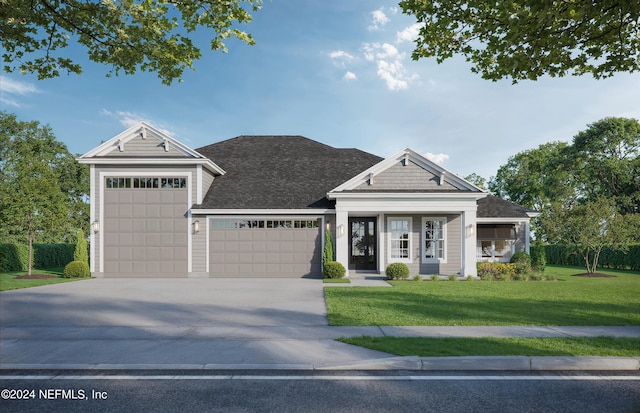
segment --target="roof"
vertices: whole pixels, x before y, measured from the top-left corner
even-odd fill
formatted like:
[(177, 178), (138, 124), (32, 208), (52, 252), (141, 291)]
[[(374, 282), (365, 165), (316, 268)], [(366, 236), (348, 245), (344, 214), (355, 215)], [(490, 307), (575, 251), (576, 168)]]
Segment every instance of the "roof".
[(335, 204), (326, 198), (327, 192), (384, 159), (357, 149), (342, 149), (329, 146), (301, 136), (241, 136), (199, 148), (198, 152), (214, 162), (227, 172), (225, 175), (217, 177), (198, 209), (284, 209), (333, 208)]
[(522, 206), (518, 204), (496, 197), (492, 195), (488, 195), (488, 196), (477, 201), (478, 208), (477, 209), (477, 218), (523, 218), (527, 219), (539, 214), (536, 211)]

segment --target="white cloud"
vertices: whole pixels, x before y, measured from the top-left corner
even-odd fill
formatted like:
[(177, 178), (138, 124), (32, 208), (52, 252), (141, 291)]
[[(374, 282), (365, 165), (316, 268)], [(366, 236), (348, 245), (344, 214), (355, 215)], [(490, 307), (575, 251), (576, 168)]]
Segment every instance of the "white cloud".
[(344, 80), (357, 80), (357, 75), (354, 73), (350, 71), (348, 71), (344, 74), (343, 79)]
[(117, 111), (113, 112), (106, 109), (101, 109), (100, 113), (115, 119), (123, 126), (127, 128), (131, 127), (137, 124), (138, 122), (143, 121), (153, 126), (162, 132), (170, 136), (174, 135), (167, 127), (160, 122), (153, 121), (148, 117), (134, 112), (124, 111)]
[(356, 59), (352, 55), (346, 52), (341, 50), (336, 50), (338, 51), (334, 51), (329, 54), (330, 58), (335, 59), (342, 59), (351, 60)]
[(377, 70), (377, 75), (386, 82), (387, 88), (392, 91), (408, 89), (410, 81), (417, 79), (418, 75), (408, 75), (402, 62), (406, 57), (404, 53), (400, 53), (396, 47), (388, 43), (365, 43), (363, 47), (365, 59), (371, 62), (376, 62)]
[(371, 13), (372, 18), (372, 22), (369, 26), (368, 29), (371, 31), (380, 29), (381, 27), (385, 25), (389, 22), (389, 18), (386, 15), (383, 10), (383, 8), (381, 8), (372, 12)]
[(413, 42), (418, 37), (420, 29), (423, 27), (424, 23), (416, 23), (396, 33), (396, 42), (398, 43), (409, 42)]
[(435, 154), (429, 152), (425, 154), (424, 153), (424, 157), (433, 162), (437, 164), (442, 164), (447, 160), (449, 159), (449, 155), (443, 153)]
[[(0, 98), (0, 102), (5, 105), (15, 107), (21, 107), (23, 106), (19, 101), (14, 98), (17, 96), (24, 96), (36, 93), (40, 93), (36, 86), (30, 83), (18, 81), (4, 76), (0, 76)], [(8, 95), (12, 97), (7, 97)]]

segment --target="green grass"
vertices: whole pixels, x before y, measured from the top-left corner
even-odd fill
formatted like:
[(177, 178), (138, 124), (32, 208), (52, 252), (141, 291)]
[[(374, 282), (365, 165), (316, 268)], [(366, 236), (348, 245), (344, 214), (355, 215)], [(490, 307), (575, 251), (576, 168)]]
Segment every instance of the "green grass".
[(31, 274), (46, 274), (55, 276), (55, 278), (33, 279), (15, 279), (16, 276), (26, 275), (27, 271), (0, 273), (0, 291), (12, 290), (39, 286), (53, 284), (76, 281), (88, 278), (63, 278), (63, 268), (49, 268), (47, 269), (34, 269)]
[(596, 337), (562, 338), (497, 338), (493, 337), (479, 338), (436, 338), (414, 337), (355, 337), (339, 339), (339, 341), (402, 356), (438, 357), (457, 356), (598, 356), (635, 357), (640, 356), (640, 338)]
[(615, 278), (594, 278), (572, 277), (571, 275), (584, 272), (583, 268), (549, 266), (545, 274), (557, 277), (557, 281), (476, 281), (472, 282), (392, 281), (394, 288), (374, 287), (354, 287), (347, 289), (325, 289), (329, 325), (338, 326), (379, 325), (383, 326), (520, 325), (590, 325), (613, 326), (640, 325), (640, 273), (627, 271), (598, 270), (616, 276)]
[(348, 278), (334, 279), (324, 278), (323, 281), (323, 283), (329, 283), (327, 284), (336, 283), (350, 283), (350, 281)]

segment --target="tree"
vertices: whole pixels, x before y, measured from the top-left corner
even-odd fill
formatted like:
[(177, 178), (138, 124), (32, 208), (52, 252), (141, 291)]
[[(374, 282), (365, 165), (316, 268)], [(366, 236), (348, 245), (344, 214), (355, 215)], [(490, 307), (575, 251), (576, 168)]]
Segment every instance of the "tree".
[(595, 200), (582, 203), (556, 203), (551, 207), (545, 210), (542, 221), (550, 240), (555, 243), (564, 243), (575, 245), (584, 260), (588, 273), (595, 273), (601, 251), (604, 247), (626, 249), (631, 242), (637, 241), (638, 233), (640, 233), (640, 214), (621, 214), (617, 209), (614, 201), (609, 198), (600, 197)]
[(76, 246), (74, 252), (73, 261), (80, 261), (88, 264), (89, 261), (87, 249), (87, 240), (85, 239), (84, 232), (81, 228), (77, 231), (77, 235)]
[(37, 241), (56, 242), (63, 241), (71, 232), (75, 233), (77, 226), (88, 229), (88, 219), (86, 214), (80, 217), (75, 216), (87, 194), (82, 188), (88, 188), (88, 174), (84, 173), (75, 177), (82, 182), (72, 182), (67, 170), (75, 161), (63, 143), (57, 142), (49, 126), (42, 126), (37, 122), (19, 122), (15, 116), (0, 111), (0, 141), (7, 145), (0, 150), (0, 174), (3, 178), (0, 182), (0, 233), (5, 239), (22, 241), (29, 245), (29, 274), (32, 268), (32, 244)]
[(331, 231), (327, 228), (325, 235), (325, 243), (323, 251), (323, 256), (322, 258), (324, 267), (328, 262), (335, 261), (333, 244)]
[(165, 1), (143, 0), (124, 1), (120, 0), (0, 0), (0, 44), (3, 50), (4, 70), (10, 72), (36, 73), (39, 79), (57, 77), (63, 72), (80, 74), (83, 68), (69, 56), (60, 52), (74, 42), (87, 49), (89, 60), (112, 67), (107, 75), (132, 74), (138, 71), (156, 72), (163, 83), (169, 85), (176, 79), (180, 79), (186, 68), (193, 69), (193, 61), (201, 58), (201, 51), (187, 35), (199, 28), (209, 29), (212, 33), (210, 49), (226, 51), (224, 40), (232, 36), (250, 45), (255, 44), (252, 36), (235, 27), (236, 23), (248, 23), (251, 19), (250, 11), (254, 12), (261, 8), (262, 0), (169, 0)]
[(532, 209), (541, 210), (555, 200), (568, 198), (574, 195), (572, 179), (566, 168), (566, 157), (565, 152), (568, 145), (564, 142), (552, 142), (541, 145), (537, 148), (523, 151), (509, 158), (505, 165), (500, 166), (495, 177), (491, 178), (489, 184), (490, 191), (499, 197), (507, 199)]
[(569, 153), (569, 161), (573, 168), (575, 179), (579, 186), (578, 190), (586, 197), (593, 200), (600, 196), (613, 198), (620, 211), (626, 213), (640, 213), (640, 123), (635, 119), (609, 117), (588, 125), (587, 129), (577, 134), (574, 138)]
[(412, 57), (416, 60), (425, 57), (434, 57), (440, 63), (456, 54), (460, 54), (473, 64), (472, 71), (481, 74), (483, 78), (495, 81), (508, 77), (514, 82), (527, 79), (535, 80), (544, 75), (559, 77), (569, 74), (578, 75), (590, 73), (597, 79), (611, 76), (618, 72), (634, 72), (640, 70), (640, 37), (638, 33), (640, 14), (640, 2), (613, 0), (582, 1), (534, 0), (498, 1), (482, 0), (450, 1), (421, 0), (402, 0), (400, 6), (405, 14), (415, 15), (421, 26)]
[(481, 189), (486, 191), (487, 189), (487, 184), (486, 179), (479, 175), (475, 173), (471, 173), (471, 174), (465, 177), (464, 176), (464, 180), (471, 183)]

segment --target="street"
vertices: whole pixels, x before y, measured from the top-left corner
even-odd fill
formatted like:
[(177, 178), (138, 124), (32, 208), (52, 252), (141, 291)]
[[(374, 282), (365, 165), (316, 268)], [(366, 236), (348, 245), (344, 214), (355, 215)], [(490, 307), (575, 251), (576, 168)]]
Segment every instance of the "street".
[(175, 371), (54, 371), (48, 370), (32, 371), (4, 370), (0, 375), (1, 400), (0, 410), (4, 412), (40, 411), (45, 412), (110, 412), (114, 411), (195, 412), (411, 412), (419, 411), (438, 412), (520, 412), (640, 413), (640, 372), (542, 372), (538, 373), (504, 372), (452, 372), (378, 371), (227, 371), (223, 370)]

